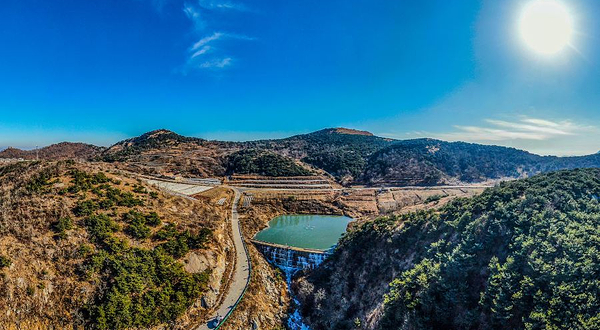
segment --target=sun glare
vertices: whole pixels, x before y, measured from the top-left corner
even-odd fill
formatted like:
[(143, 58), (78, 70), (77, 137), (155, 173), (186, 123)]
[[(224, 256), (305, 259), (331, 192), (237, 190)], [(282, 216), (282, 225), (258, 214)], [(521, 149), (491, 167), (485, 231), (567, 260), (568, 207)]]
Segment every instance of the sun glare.
[(573, 33), (573, 25), (572, 18), (568, 10), (560, 1), (554, 0), (533, 0), (524, 7), (520, 16), (519, 27), (521, 37), (526, 45), (538, 54), (549, 55), (555, 54), (563, 50), (571, 41)]

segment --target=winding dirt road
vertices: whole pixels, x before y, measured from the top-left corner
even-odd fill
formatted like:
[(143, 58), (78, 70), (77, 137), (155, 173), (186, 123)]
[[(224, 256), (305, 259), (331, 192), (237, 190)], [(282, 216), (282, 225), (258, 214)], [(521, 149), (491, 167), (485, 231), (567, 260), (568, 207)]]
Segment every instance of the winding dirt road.
[(215, 329), (221, 326), (242, 298), (250, 279), (250, 259), (244, 243), (241, 231), (239, 224), (237, 208), (241, 194), (238, 189), (232, 188), (235, 192), (235, 196), (232, 204), (231, 215), (231, 225), (236, 257), (234, 274), (229, 289), (224, 299), (214, 315), (209, 319), (208, 323), (199, 326), (196, 330), (202, 330)]

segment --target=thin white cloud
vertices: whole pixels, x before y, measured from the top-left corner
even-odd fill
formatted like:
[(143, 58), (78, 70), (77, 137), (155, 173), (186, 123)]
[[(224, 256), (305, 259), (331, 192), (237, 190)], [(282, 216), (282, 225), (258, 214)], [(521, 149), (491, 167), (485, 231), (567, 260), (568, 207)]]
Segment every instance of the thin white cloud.
[(201, 55), (205, 54), (210, 51), (211, 47), (209, 46), (203, 46), (203, 47), (195, 52), (191, 55), (190, 59), (193, 59)]
[(576, 124), (571, 121), (552, 121), (543, 119), (522, 117), (517, 121), (507, 121), (491, 119), (484, 121), (490, 125), (486, 126), (454, 126), (458, 131), (447, 133), (439, 134), (438, 137), (450, 140), (459, 140), (473, 142), (498, 141), (514, 140), (518, 139), (525, 140), (547, 140), (559, 137), (579, 135), (579, 134), (592, 131), (596, 129), (595, 127)]
[(242, 35), (219, 32), (215, 32), (203, 37), (191, 46), (189, 50), (189, 56), (183, 72), (186, 73), (190, 70), (197, 69), (222, 69), (230, 66), (234, 60), (233, 56), (224, 53), (215, 44), (229, 39), (246, 40), (254, 40), (253, 38)]
[(209, 9), (231, 10), (242, 11), (249, 11), (249, 8), (243, 4), (229, 1), (213, 1), (199, 0), (199, 4), (202, 8)]
[(454, 127), (460, 131), (445, 134), (441, 134), (441, 136), (449, 140), (460, 140), (473, 142), (480, 141), (500, 141), (512, 139), (541, 140), (545, 139), (545, 135), (533, 132), (515, 131), (483, 127), (467, 126), (456, 126)]
[(206, 16), (212, 11), (217, 9), (224, 10), (249, 11), (247, 7), (243, 4), (229, 1), (203, 0), (199, 0), (195, 3), (185, 3), (183, 10), (186, 15), (192, 22), (195, 28), (195, 31), (199, 38), (188, 50), (188, 55), (186, 63), (180, 71), (186, 75), (189, 71), (197, 69), (222, 69), (230, 66), (235, 56), (226, 53), (227, 40), (254, 40), (254, 38), (239, 34), (218, 31), (207, 34), (206, 32), (209, 20), (206, 20)]
[(533, 118), (524, 118), (520, 121), (527, 123), (529, 123), (534, 124), (539, 126), (554, 127), (560, 127), (560, 125), (561, 124), (550, 121), (541, 119)]
[(192, 22), (196, 31), (201, 31), (205, 29), (206, 25), (204, 18), (201, 13), (199, 9), (195, 6), (186, 3), (184, 6), (183, 10), (186, 15)]
[(207, 36), (206, 36), (197, 41), (190, 49), (191, 51), (195, 51), (205, 45), (215, 40), (217, 40), (223, 37), (225, 35), (224, 34), (220, 32), (216, 32), (211, 35)]
[(218, 59), (215, 59), (201, 63), (198, 67), (200, 68), (207, 69), (221, 69), (230, 66), (232, 63), (232, 58), (228, 57), (224, 58)]
[[(526, 132), (534, 132), (543, 134), (558, 135), (573, 135), (574, 133), (571, 129), (572, 124), (569, 122), (563, 122), (562, 125), (558, 123), (549, 122), (544, 120), (534, 119), (533, 123), (529, 122), (529, 123), (523, 121), (519, 122), (512, 122), (497, 120), (488, 119), (486, 122), (499, 127), (507, 128), (513, 130), (518, 130)], [(541, 124), (537, 121), (545, 122)]]

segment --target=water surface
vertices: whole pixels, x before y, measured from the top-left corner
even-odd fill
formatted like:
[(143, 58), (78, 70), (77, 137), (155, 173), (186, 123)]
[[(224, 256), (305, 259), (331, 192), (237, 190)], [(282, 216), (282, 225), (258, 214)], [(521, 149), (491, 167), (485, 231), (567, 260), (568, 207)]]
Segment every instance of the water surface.
[(319, 215), (284, 215), (275, 218), (269, 222), (269, 227), (258, 233), (253, 239), (265, 242), (301, 248), (325, 250), (330, 248), (337, 243), (342, 234), (346, 232), (347, 226), (353, 219), (343, 216)]

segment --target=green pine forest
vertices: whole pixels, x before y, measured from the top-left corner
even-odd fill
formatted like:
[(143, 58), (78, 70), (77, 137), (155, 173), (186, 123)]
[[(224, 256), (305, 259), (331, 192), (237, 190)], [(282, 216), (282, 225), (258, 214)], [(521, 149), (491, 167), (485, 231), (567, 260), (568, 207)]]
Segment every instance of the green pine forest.
[[(303, 311), (316, 329), (355, 329), (365, 323), (367, 311), (376, 303), (383, 301), (383, 315), (377, 325), (382, 329), (600, 329), (600, 168), (556, 172), (501, 184), (476, 197), (457, 199), (436, 211), (422, 211), (399, 216), (385, 217), (366, 224), (344, 237), (335, 253), (320, 269), (306, 277), (310, 285), (299, 288)], [(337, 316), (325, 317), (329, 310), (322, 306), (337, 310)], [(351, 292), (359, 298), (339, 302)]]

